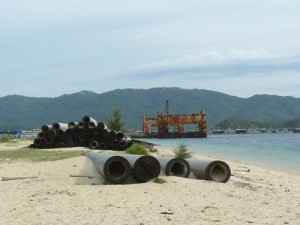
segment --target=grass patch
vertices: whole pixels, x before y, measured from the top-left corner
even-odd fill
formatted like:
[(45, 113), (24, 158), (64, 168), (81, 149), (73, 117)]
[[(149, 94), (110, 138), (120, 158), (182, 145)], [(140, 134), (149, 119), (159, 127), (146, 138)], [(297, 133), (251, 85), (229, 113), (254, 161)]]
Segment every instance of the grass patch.
[(157, 183), (162, 184), (167, 182), (163, 179), (156, 177), (158, 178), (154, 178), (153, 181), (153, 183)]
[(175, 157), (182, 158), (191, 158), (192, 154), (192, 153), (188, 151), (187, 146), (186, 144), (182, 143), (181, 143), (174, 149), (175, 155)]
[(3, 161), (8, 159), (10, 161), (22, 161), (20, 160), (37, 162), (48, 161), (54, 161), (81, 156), (83, 155), (84, 151), (57, 151), (41, 150), (26, 148), (22, 148), (24, 149), (20, 149), (12, 151), (0, 151), (0, 161)]
[(145, 155), (149, 155), (149, 154), (148, 150), (142, 145), (137, 143), (135, 144), (134, 144), (129, 148), (125, 151), (125, 153), (130, 154)]
[(10, 141), (14, 139), (14, 136), (10, 134), (6, 134), (0, 137), (0, 143), (5, 143)]

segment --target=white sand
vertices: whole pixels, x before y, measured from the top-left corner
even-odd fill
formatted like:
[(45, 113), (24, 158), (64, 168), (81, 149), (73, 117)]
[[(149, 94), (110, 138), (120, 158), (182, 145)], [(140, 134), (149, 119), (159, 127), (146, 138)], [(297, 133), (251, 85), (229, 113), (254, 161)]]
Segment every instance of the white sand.
[[(300, 224), (300, 174), (239, 163), (226, 161), (232, 169), (233, 177), (226, 183), (220, 183), (209, 181), (168, 176), (159, 176), (167, 182), (162, 184), (154, 182), (117, 185), (108, 184), (98, 173), (89, 159), (83, 156), (52, 162), (33, 163), (29, 162), (16, 162), (4, 161), (0, 162), (0, 177), (32, 177), (36, 176), (39, 178), (5, 181), (0, 181), (0, 224), (93, 224), (182, 224), (292, 224)], [(0, 150), (14, 150), (15, 146), (0, 143)], [(159, 148), (158, 155), (171, 155), (171, 151)], [(70, 177), (70, 175), (87, 175), (95, 177), (91, 179), (84, 177)], [(19, 144), (18, 148), (28, 145), (28, 143)], [(195, 154), (196, 159), (202, 157)], [(246, 172), (249, 168), (251, 172)]]

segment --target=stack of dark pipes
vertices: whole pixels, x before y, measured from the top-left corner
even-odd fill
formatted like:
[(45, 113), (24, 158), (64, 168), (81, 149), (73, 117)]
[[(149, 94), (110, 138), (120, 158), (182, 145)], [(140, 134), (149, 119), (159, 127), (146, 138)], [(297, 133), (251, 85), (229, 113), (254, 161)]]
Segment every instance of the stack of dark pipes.
[(88, 147), (92, 149), (111, 150), (123, 151), (124, 150), (132, 145), (132, 140), (128, 137), (126, 137), (122, 131), (109, 130), (106, 125), (102, 122), (97, 123), (96, 120), (88, 116), (84, 116), (81, 122), (74, 122), (72, 121), (67, 124), (63, 123), (54, 123), (51, 125), (43, 125), (36, 139), (34, 139), (33, 147), (38, 148), (52, 148), (75, 147)]

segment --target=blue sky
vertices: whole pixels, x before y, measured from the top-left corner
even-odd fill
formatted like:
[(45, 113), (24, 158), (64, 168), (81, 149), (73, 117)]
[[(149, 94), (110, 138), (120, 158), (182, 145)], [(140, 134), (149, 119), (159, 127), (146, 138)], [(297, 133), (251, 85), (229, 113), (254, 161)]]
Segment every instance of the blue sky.
[(255, 94), (267, 94), (300, 97), (300, 1), (282, 0), (256, 0), (248, 1), (236, 0), (210, 1), (194, 0), (139, 1), (67, 0), (62, 1), (56, 0), (0, 0), (0, 96), (15, 94), (34, 97), (53, 97), (88, 90), (100, 93), (116, 89), (130, 88), (175, 87), (213, 90), (240, 97), (249, 97)]

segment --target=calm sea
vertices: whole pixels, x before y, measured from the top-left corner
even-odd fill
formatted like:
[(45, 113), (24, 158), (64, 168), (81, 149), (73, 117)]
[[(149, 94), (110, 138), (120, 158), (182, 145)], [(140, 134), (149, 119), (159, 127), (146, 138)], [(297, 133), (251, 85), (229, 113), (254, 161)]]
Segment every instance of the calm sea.
[(300, 133), (257, 133), (255, 134), (230, 134), (210, 135), (206, 138), (199, 138), (163, 139), (139, 139), (166, 147), (168, 149), (173, 149), (178, 146), (178, 144), (183, 143), (187, 145), (188, 150), (194, 152), (216, 157), (220, 157), (224, 159), (232, 159), (259, 165), (264, 165), (279, 168), (286, 169), (291, 171), (300, 172)]

